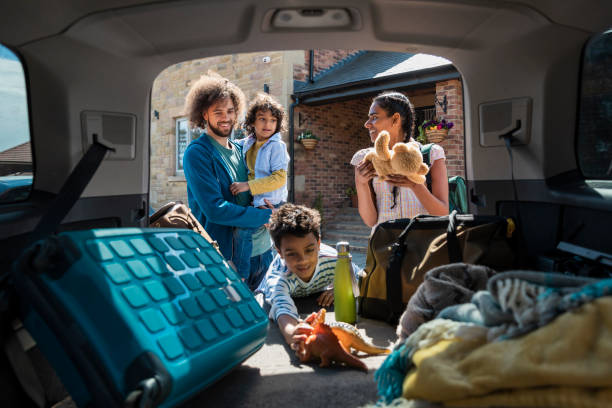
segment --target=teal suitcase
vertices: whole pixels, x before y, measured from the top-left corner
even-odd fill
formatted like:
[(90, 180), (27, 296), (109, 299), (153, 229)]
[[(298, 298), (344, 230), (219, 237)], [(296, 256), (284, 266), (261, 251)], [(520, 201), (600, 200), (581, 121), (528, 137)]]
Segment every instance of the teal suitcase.
[(20, 295), (23, 321), (78, 406), (155, 406), (168, 407), (175, 406), (206, 387), (257, 351), (264, 344), (269, 320), (246, 286), (218, 252), (204, 238), (190, 230), (122, 228), (66, 232), (35, 243), (17, 261), (13, 270), (15, 285)]

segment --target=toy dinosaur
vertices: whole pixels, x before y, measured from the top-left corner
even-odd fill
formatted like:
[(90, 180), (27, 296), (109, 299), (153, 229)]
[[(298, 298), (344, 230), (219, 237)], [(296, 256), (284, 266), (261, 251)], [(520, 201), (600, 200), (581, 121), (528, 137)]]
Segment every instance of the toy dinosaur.
[(367, 154), (364, 159), (366, 161), (371, 161), (379, 178), (383, 180), (387, 180), (389, 175), (394, 174), (403, 175), (413, 182), (419, 184), (423, 184), (426, 180), (425, 176), (429, 170), (428, 166), (424, 164), (419, 145), (415, 142), (403, 143), (395, 143), (392, 150), (389, 149), (390, 134), (386, 131), (381, 131), (375, 141), (375, 149)]
[(319, 312), (314, 312), (304, 320), (311, 325), (318, 324), (327, 324), (343, 346), (348, 350), (354, 349), (353, 352), (361, 351), (369, 355), (388, 354), (392, 351), (388, 348), (378, 347), (368, 342), (354, 326), (344, 322), (325, 322), (326, 314), (326, 309), (322, 308)]
[(297, 354), (301, 362), (309, 362), (317, 359), (321, 359), (320, 367), (328, 367), (332, 361), (346, 364), (348, 366), (354, 367), (367, 372), (367, 367), (363, 362), (349, 352), (351, 348), (370, 354), (387, 354), (391, 351), (389, 349), (377, 347), (369, 343), (363, 338), (355, 327), (345, 323), (339, 322), (326, 323), (325, 320), (326, 309), (320, 309), (320, 311), (313, 313), (306, 318), (305, 322), (312, 326), (312, 330), (305, 341), (299, 345)]

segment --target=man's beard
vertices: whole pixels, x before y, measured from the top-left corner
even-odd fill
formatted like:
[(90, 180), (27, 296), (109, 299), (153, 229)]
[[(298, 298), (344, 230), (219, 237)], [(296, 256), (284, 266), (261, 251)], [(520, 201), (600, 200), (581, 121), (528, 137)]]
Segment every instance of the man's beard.
[(214, 126), (209, 122), (207, 125), (208, 129), (213, 132), (216, 136), (223, 137), (229, 137), (233, 128), (234, 123), (232, 123), (227, 132), (227, 134), (225, 134), (218, 128)]

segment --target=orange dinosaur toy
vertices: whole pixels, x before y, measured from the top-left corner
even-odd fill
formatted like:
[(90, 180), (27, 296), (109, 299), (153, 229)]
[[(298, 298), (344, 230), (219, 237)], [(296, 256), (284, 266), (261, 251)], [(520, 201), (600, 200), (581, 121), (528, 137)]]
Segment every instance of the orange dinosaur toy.
[(370, 354), (388, 354), (391, 350), (384, 348), (380, 348), (367, 343), (353, 326), (340, 322), (336, 323), (326, 324), (325, 319), (326, 310), (324, 308), (317, 312), (313, 313), (306, 318), (305, 322), (313, 327), (305, 341), (298, 346), (297, 354), (301, 362), (308, 362), (321, 359), (320, 367), (328, 367), (332, 361), (346, 364), (347, 366), (354, 367), (367, 372), (368, 370), (365, 364), (349, 352), (351, 347)]

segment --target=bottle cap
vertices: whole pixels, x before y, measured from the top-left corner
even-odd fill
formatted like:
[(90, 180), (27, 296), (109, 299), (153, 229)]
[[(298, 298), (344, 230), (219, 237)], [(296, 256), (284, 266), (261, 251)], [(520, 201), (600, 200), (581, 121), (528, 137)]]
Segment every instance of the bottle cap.
[(336, 249), (339, 255), (342, 254), (348, 254), (350, 249), (350, 247), (349, 242), (345, 241), (341, 241), (336, 243)]

